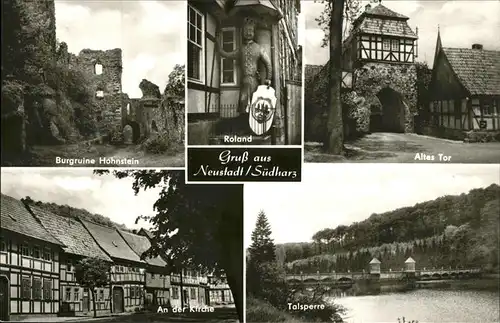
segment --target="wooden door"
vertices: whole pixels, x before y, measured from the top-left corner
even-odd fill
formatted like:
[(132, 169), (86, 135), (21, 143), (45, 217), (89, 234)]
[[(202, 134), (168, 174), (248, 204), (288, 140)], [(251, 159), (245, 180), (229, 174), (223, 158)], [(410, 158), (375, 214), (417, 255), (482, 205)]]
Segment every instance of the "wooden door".
[(113, 312), (116, 313), (120, 313), (124, 311), (124, 306), (123, 308), (124, 300), (124, 295), (123, 288), (121, 287), (117, 287), (113, 288)]
[(9, 321), (9, 283), (6, 277), (4, 277), (0, 276), (0, 321)]
[(85, 312), (89, 312), (90, 307), (89, 304), (90, 300), (89, 295), (89, 291), (88, 289), (84, 289), (83, 293), (82, 304), (82, 310), (85, 314)]
[(190, 303), (190, 299), (188, 290), (183, 290), (184, 303), (184, 307), (185, 307), (189, 308), (190, 306), (189, 301)]

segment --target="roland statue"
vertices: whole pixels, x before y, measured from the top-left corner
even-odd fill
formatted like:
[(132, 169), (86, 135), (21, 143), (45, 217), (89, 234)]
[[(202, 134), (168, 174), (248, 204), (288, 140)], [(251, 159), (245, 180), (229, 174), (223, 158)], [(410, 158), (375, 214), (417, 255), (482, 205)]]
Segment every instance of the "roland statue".
[(241, 70), (241, 81), (238, 110), (240, 114), (248, 113), (251, 103), (252, 95), (260, 84), (260, 80), (258, 68), (260, 60), (264, 64), (267, 72), (264, 84), (269, 86), (271, 85), (272, 71), (272, 66), (271, 61), (264, 48), (264, 47), (254, 41), (256, 21), (251, 18), (244, 18), (242, 32), (243, 43), (241, 47), (232, 52), (227, 52), (223, 50), (217, 40), (216, 47), (220, 55), (225, 58), (239, 59)]

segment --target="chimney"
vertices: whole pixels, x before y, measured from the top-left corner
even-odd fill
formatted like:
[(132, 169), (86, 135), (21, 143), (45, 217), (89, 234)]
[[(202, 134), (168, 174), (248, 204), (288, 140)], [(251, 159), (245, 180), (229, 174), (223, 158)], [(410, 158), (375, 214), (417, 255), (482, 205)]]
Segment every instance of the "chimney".
[(369, 4), (368, 3), (365, 7), (365, 12), (370, 10), (371, 9), (371, 5)]
[(481, 44), (473, 44), (472, 47), (472, 49), (481, 50), (483, 49), (483, 45)]

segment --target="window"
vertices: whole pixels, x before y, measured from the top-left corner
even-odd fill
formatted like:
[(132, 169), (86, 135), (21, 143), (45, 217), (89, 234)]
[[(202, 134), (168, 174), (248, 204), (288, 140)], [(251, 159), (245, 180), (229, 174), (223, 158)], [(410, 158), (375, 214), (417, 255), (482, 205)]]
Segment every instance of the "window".
[(42, 297), (42, 280), (39, 278), (33, 278), (33, 299), (36, 300), (40, 300)]
[[(221, 58), (221, 84), (236, 84), (236, 76), (235, 59), (225, 58)], [(236, 28), (226, 28), (222, 30), (221, 39), (222, 49), (226, 52), (233, 52), (236, 48)]]
[(383, 49), (386, 50), (390, 50), (391, 43), (389, 39), (384, 39), (383, 42)]
[(190, 78), (197, 81), (202, 82), (203, 58), (204, 43), (203, 38), (204, 23), (202, 14), (191, 6), (188, 5), (188, 72), (188, 78)]
[(195, 288), (191, 288), (190, 291), (190, 298), (194, 300), (195, 298), (196, 300), (196, 290)]
[(80, 300), (79, 289), (80, 288), (75, 288), (74, 291), (74, 301), (78, 301)]
[(104, 301), (104, 291), (105, 290), (101, 289), (99, 291), (99, 298), (98, 296), (99, 301)]
[(29, 277), (23, 277), (21, 282), (22, 296), (23, 299), (31, 299), (31, 278)]
[(40, 248), (37, 246), (36, 246), (32, 248), (32, 257), (36, 258), (40, 258)]
[(131, 286), (133, 287), (130, 287), (130, 298), (135, 298), (135, 286)]
[(101, 90), (97, 90), (96, 93), (96, 97), (99, 98), (103, 98), (104, 96), (104, 91)]
[(399, 40), (395, 39), (391, 40), (391, 51), (399, 51)]
[(155, 279), (155, 274), (153, 273), (151, 273), (151, 279)]
[(50, 279), (44, 279), (43, 282), (43, 296), (44, 300), (51, 300), (52, 298), (52, 283)]
[(101, 75), (103, 72), (103, 67), (100, 63), (96, 63), (94, 66), (94, 71), (96, 75)]
[(71, 301), (71, 288), (66, 288), (65, 293), (65, 299), (67, 302)]
[(21, 247), (23, 257), (24, 256), (29, 256), (29, 247), (27, 245), (22, 245)]
[(494, 106), (492, 100), (486, 99), (484, 99), (480, 101), (481, 115), (484, 116), (492, 115), (494, 110)]
[(126, 107), (126, 112), (128, 116), (130, 113), (130, 103), (128, 103)]
[(45, 260), (50, 261), (52, 257), (51, 256), (51, 250), (47, 248), (48, 249), (44, 249), (44, 253), (43, 258)]
[(7, 249), (5, 241), (1, 240), (0, 241), (0, 251), (4, 251), (3, 252), (7, 251)]
[(70, 260), (68, 260), (67, 263), (67, 271), (72, 271), (72, 264)]
[(173, 287), (172, 292), (172, 298), (175, 299), (179, 299), (179, 289), (177, 287)]

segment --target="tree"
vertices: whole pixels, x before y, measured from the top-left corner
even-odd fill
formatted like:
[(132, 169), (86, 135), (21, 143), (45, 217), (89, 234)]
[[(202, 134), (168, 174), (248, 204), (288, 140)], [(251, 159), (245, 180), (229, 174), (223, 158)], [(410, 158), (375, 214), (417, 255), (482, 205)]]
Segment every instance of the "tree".
[[(161, 256), (173, 267), (195, 267), (202, 271), (211, 272), (219, 276), (225, 274), (234, 298), (240, 321), (243, 321), (243, 254), (243, 185), (227, 185), (185, 184), (185, 171), (173, 170), (127, 170), (125, 171), (113, 171), (113, 175), (119, 178), (130, 177), (134, 179), (132, 187), (136, 195), (141, 190), (145, 190), (157, 187), (161, 188), (158, 199), (153, 206), (157, 214), (151, 217), (141, 216), (137, 219), (147, 220), (151, 224), (152, 246), (142, 257), (152, 257)], [(108, 174), (109, 170), (96, 170), (95, 174)]]
[(276, 259), (275, 250), (275, 246), (272, 238), (271, 237), (271, 229), (264, 211), (260, 211), (257, 218), (256, 225), (251, 237), (252, 243), (249, 248), (250, 260), (255, 263), (260, 264), (267, 262), (274, 262)]
[(344, 14), (348, 21), (352, 21), (355, 16), (359, 13), (360, 7), (360, 2), (356, 0), (345, 0), (330, 0), (326, 1), (325, 9), (317, 20), (318, 24), (325, 32), (325, 37), (322, 46), (326, 46), (328, 37), (330, 59), (328, 65), (329, 84), (328, 101), (327, 124), (325, 136), (323, 143), (323, 148), (327, 153), (339, 155), (343, 152), (344, 133), (343, 126), (343, 117), (341, 95), (342, 73), (341, 67), (342, 57), (342, 45), (344, 25)]
[(88, 288), (92, 295), (92, 301), (93, 305), (94, 317), (98, 316), (96, 312), (95, 293), (95, 288), (106, 287), (110, 282), (110, 272), (111, 264), (104, 260), (97, 258), (84, 258), (77, 263), (75, 267), (75, 276), (76, 282), (84, 288)]
[(185, 95), (185, 65), (176, 64), (173, 69), (173, 70), (169, 75), (167, 84), (164, 93), (165, 96), (174, 98), (183, 99)]

